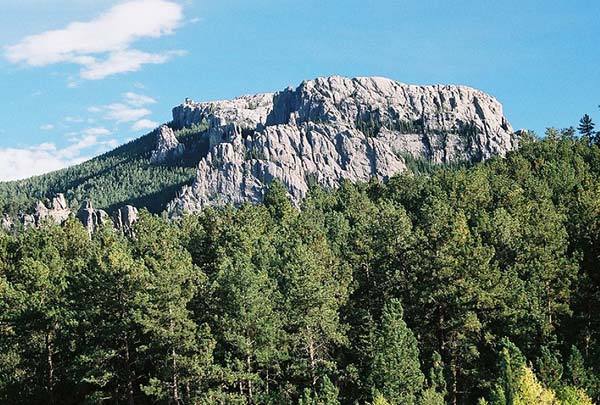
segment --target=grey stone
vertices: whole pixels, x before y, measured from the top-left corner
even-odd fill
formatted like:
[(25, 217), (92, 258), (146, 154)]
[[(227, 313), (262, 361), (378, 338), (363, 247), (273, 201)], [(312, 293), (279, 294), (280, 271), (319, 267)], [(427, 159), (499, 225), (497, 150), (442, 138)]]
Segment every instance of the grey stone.
[(94, 208), (92, 203), (90, 200), (86, 200), (82, 205), (77, 214), (77, 217), (79, 220), (88, 231), (90, 235), (95, 232), (98, 228), (107, 224), (110, 220), (109, 215), (103, 210)]
[(131, 233), (134, 224), (138, 219), (138, 212), (137, 208), (130, 205), (125, 206), (120, 208), (115, 212), (113, 220), (115, 227), (121, 230), (126, 233)]
[(71, 213), (65, 198), (63, 194), (58, 194), (50, 201), (50, 207), (47, 207), (42, 201), (38, 201), (33, 216), (35, 225), (39, 226), (42, 222), (47, 221), (53, 222), (57, 224), (62, 224), (68, 218)]
[(165, 125), (163, 125), (156, 130), (156, 147), (153, 151), (150, 158), (150, 162), (154, 164), (161, 164), (170, 161), (175, 160), (183, 154), (186, 147), (178, 141), (172, 129)]
[(505, 153), (517, 147), (518, 139), (504, 115), (501, 104), (493, 97), (473, 88), (450, 85), (419, 86), (403, 84), (389, 79), (373, 77), (356, 78), (330, 77), (303, 82), (296, 90), (289, 88), (280, 92), (241, 97), (230, 101), (199, 103), (189, 100), (173, 109), (173, 126), (182, 127), (208, 123), (209, 151), (199, 162), (196, 177), (192, 185), (184, 187), (167, 208), (171, 216), (177, 216), (184, 212), (197, 211), (208, 205), (239, 204), (245, 202), (260, 202), (268, 185), (276, 178), (283, 182), (294, 202), (298, 204), (306, 194), (311, 180), (325, 187), (337, 187), (342, 180), (365, 181), (373, 177), (385, 179), (406, 169), (406, 157), (442, 163), (464, 160), (482, 160)]
[(3, 214), (1, 219), (0, 220), (0, 228), (1, 228), (5, 231), (9, 232), (13, 230), (14, 224), (13, 220), (12, 219), (9, 215), (5, 214)]

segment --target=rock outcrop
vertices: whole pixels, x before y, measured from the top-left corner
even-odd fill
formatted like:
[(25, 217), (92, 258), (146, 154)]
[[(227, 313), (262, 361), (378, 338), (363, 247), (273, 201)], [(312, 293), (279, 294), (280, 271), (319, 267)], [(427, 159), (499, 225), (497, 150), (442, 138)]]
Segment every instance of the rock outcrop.
[(174, 161), (184, 153), (185, 146), (178, 141), (172, 129), (166, 125), (163, 125), (156, 130), (156, 147), (153, 151), (150, 158), (150, 162), (154, 164), (161, 164), (170, 161)]
[(33, 216), (34, 224), (38, 226), (45, 221), (49, 221), (60, 224), (64, 222), (70, 215), (71, 211), (63, 194), (57, 194), (51, 201), (48, 208), (42, 201), (38, 201)]
[(41, 200), (37, 203), (33, 213), (22, 213), (16, 218), (11, 218), (8, 214), (3, 214), (0, 218), (0, 226), (3, 230), (11, 232), (23, 228), (38, 227), (47, 221), (61, 225), (73, 214), (82, 224), (88, 231), (90, 235), (103, 226), (110, 224), (127, 234), (131, 234), (133, 226), (138, 219), (138, 209), (130, 205), (126, 205), (118, 209), (114, 214), (112, 219), (106, 211), (94, 208), (91, 200), (85, 200), (77, 212), (71, 211), (63, 194), (57, 194), (51, 201), (48, 207)]
[(232, 100), (196, 103), (187, 98), (182, 105), (178, 106), (173, 109), (173, 126), (178, 129), (204, 123), (213, 128), (225, 126), (229, 124), (236, 124), (245, 128), (255, 128), (258, 123), (265, 123), (268, 114), (272, 111), (274, 93), (263, 93), (263, 94), (240, 96)]
[(77, 217), (87, 230), (91, 234), (97, 230), (98, 228), (107, 224), (110, 222), (110, 218), (107, 212), (103, 210), (94, 208), (92, 202), (86, 199), (77, 213)]
[(305, 81), (296, 89), (289, 88), (278, 93), (242, 97), (229, 101), (195, 103), (188, 100), (173, 110), (173, 126), (179, 128), (204, 123), (209, 128), (204, 135), (209, 139), (208, 154), (199, 161), (196, 179), (192, 185), (184, 187), (168, 208), (171, 215), (175, 216), (187, 211), (197, 211), (208, 205), (239, 204), (246, 201), (259, 202), (272, 179), (279, 179), (286, 186), (293, 201), (298, 202), (305, 196), (311, 180), (327, 187), (336, 187), (341, 180), (364, 181), (372, 177), (384, 179), (406, 169), (406, 159), (423, 159), (437, 164), (461, 160), (477, 161), (504, 154), (517, 146), (518, 140), (502, 112), (502, 106), (496, 99), (480, 91), (468, 87), (448, 85), (422, 86), (408, 85), (384, 78), (355, 78), (331, 77)]
[(130, 205), (125, 206), (120, 208), (114, 213), (113, 221), (116, 227), (126, 233), (130, 233), (134, 224), (138, 219), (138, 212), (137, 208)]
[(0, 228), (5, 231), (10, 231), (13, 229), (14, 225), (12, 218), (6, 214), (3, 214), (0, 220)]

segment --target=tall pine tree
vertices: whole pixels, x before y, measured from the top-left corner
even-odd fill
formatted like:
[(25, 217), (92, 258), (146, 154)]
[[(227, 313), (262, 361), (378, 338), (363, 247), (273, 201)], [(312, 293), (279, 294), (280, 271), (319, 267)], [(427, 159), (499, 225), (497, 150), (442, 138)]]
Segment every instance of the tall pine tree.
[(391, 404), (414, 404), (423, 387), (425, 379), (420, 367), (419, 358), (419, 352), (416, 339), (404, 321), (402, 305), (398, 300), (393, 299), (385, 305), (382, 316), (381, 324), (375, 335), (374, 348), (375, 352), (372, 366), (371, 377), (372, 385), (375, 396), (379, 393), (385, 397)]

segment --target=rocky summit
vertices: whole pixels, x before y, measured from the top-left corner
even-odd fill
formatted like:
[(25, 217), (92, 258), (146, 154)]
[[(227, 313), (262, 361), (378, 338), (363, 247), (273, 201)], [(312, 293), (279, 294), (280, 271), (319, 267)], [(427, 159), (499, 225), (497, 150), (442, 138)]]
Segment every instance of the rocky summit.
[(280, 179), (296, 204), (306, 195), (311, 180), (325, 187), (336, 187), (342, 180), (365, 181), (373, 177), (385, 179), (406, 169), (409, 158), (436, 163), (446, 163), (460, 161), (479, 161), (505, 153), (517, 147), (518, 139), (503, 113), (501, 104), (492, 96), (470, 87), (450, 85), (421, 86), (404, 84), (390, 79), (375, 77), (346, 78), (342, 77), (327, 77), (303, 82), (295, 89), (289, 88), (279, 92), (240, 97), (233, 100), (197, 103), (188, 99), (181, 105), (174, 108), (172, 126), (177, 129), (203, 124), (208, 128), (202, 135), (209, 145), (205, 156), (200, 159), (193, 184), (184, 187), (167, 208), (172, 215), (199, 210), (208, 205), (238, 204), (244, 202), (260, 202), (272, 179)]
[(186, 212), (196, 212), (207, 206), (261, 202), (271, 182), (277, 178), (285, 187), (294, 203), (299, 204), (313, 183), (333, 189), (344, 180), (359, 182), (375, 178), (384, 180), (415, 165), (481, 161), (497, 155), (501, 156), (518, 146), (518, 137), (503, 114), (501, 104), (492, 96), (470, 87), (450, 85), (416, 86), (376, 77), (345, 78), (329, 77), (302, 82), (297, 88), (289, 88), (279, 92), (244, 96), (225, 101), (195, 102), (189, 99), (173, 109), (173, 120), (146, 135), (103, 155), (71, 168), (23, 181), (0, 184), (0, 198), (13, 212), (0, 218), (0, 225), (8, 230), (19, 223), (25, 226), (36, 226), (46, 220), (62, 223), (72, 214), (77, 216), (91, 233), (99, 226), (111, 222), (127, 231), (137, 216), (136, 206), (158, 213), (166, 210), (169, 217), (177, 217)]

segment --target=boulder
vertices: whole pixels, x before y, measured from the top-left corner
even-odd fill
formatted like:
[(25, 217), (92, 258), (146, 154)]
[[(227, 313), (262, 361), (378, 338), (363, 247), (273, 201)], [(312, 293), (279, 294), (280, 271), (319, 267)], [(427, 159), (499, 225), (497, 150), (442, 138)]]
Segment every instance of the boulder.
[(33, 215), (35, 225), (38, 226), (44, 221), (48, 220), (57, 224), (62, 224), (68, 218), (71, 213), (64, 195), (60, 193), (53, 197), (48, 207), (41, 201), (37, 202)]
[(94, 208), (92, 203), (89, 199), (83, 202), (83, 203), (76, 216), (88, 231), (90, 235), (94, 232), (100, 227), (110, 222), (110, 216), (103, 210)]

